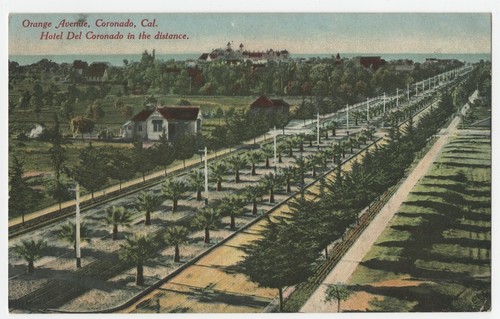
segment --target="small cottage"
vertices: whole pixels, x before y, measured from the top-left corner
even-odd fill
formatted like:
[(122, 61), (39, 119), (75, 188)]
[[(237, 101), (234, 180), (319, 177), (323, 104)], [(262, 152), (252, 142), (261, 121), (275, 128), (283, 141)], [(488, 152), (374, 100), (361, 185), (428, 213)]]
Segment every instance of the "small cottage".
[(125, 139), (133, 139), (138, 138), (150, 140), (158, 140), (164, 129), (169, 141), (174, 141), (176, 136), (184, 134), (195, 134), (201, 131), (202, 119), (200, 110), (198, 106), (160, 106), (149, 110), (143, 110), (134, 116), (121, 127), (121, 136)]
[(262, 95), (254, 101), (250, 106), (250, 109), (254, 112), (260, 112), (275, 113), (280, 112), (287, 115), (289, 114), (290, 105), (282, 99), (269, 99), (266, 95)]

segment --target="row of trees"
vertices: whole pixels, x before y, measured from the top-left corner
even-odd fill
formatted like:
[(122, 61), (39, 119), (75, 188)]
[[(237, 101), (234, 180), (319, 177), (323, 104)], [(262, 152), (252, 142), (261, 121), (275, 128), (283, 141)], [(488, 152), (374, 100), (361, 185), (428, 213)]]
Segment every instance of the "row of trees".
[(260, 286), (278, 289), (280, 300), (280, 310), (283, 311), (283, 287), (295, 285), (307, 280), (311, 274), (321, 251), (326, 249), (329, 244), (342, 239), (348, 227), (356, 222), (360, 211), (403, 177), (405, 170), (411, 163), (416, 153), (424, 147), (428, 138), (437, 132), (447, 119), (456, 109), (450, 92), (443, 92), (438, 106), (423, 116), (417, 125), (410, 121), (405, 125), (403, 135), (397, 125), (393, 126), (389, 135), (393, 138), (390, 143), (366, 153), (361, 162), (355, 161), (349, 172), (342, 172), (339, 165), (334, 181), (324, 181), (324, 189), (321, 195), (312, 200), (299, 197), (289, 204), (290, 212), (286, 218), (278, 219), (268, 219), (263, 238), (253, 242), (246, 247), (247, 256), (239, 265), (239, 269)]

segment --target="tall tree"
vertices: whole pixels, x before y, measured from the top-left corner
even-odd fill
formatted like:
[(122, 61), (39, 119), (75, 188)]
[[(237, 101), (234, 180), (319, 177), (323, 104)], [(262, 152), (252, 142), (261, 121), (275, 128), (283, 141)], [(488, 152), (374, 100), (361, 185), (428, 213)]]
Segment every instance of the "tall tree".
[(120, 244), (119, 257), (120, 259), (128, 263), (135, 265), (136, 269), (136, 279), (135, 281), (136, 285), (144, 285), (144, 264), (157, 255), (158, 241), (153, 234), (142, 236), (136, 234), (132, 237), (126, 238), (126, 243), (121, 245)]
[(183, 244), (187, 243), (188, 238), (189, 234), (189, 230), (185, 227), (181, 226), (171, 226), (166, 229), (165, 237), (165, 241), (167, 245), (172, 245), (175, 247), (174, 258), (174, 262), (180, 262), (180, 257), (179, 246)]
[(32, 240), (23, 240), (20, 244), (16, 244), (12, 249), (13, 254), (20, 258), (24, 259), (28, 264), (28, 273), (34, 273), (34, 262), (38, 260), (42, 257), (43, 250), (47, 247), (47, 243), (42, 239), (34, 241), (36, 240), (30, 239)]
[(107, 208), (107, 216), (103, 219), (103, 223), (107, 226), (112, 226), (112, 240), (116, 240), (118, 233), (118, 226), (129, 226), (132, 221), (132, 215), (130, 211), (125, 209), (123, 206), (111, 206)]
[(172, 201), (172, 214), (173, 212), (174, 214), (177, 209), (178, 203), (178, 201), (187, 190), (187, 186), (186, 185), (183, 181), (176, 179), (171, 178), (164, 181), (162, 185), (162, 192), (166, 195), (167, 199), (173, 200)]
[(175, 149), (171, 143), (168, 140), (165, 128), (163, 128), (159, 138), (158, 142), (155, 146), (153, 153), (156, 164), (164, 167), (165, 176), (167, 174), (167, 167), (175, 161), (176, 155)]
[(14, 216), (21, 215), (23, 225), (25, 220), (25, 215), (34, 205), (34, 199), (35, 193), (33, 189), (28, 185), (27, 180), (23, 177), (24, 171), (24, 163), (22, 162), (14, 155), (12, 159), (12, 164), (9, 171), (9, 199), (8, 203), (9, 209), (9, 215)]
[(161, 205), (162, 201), (161, 197), (154, 194), (155, 193), (149, 192), (144, 191), (139, 193), (135, 200), (135, 206), (138, 211), (143, 211), (145, 215), (145, 225), (151, 225), (151, 214), (157, 207)]
[(153, 169), (155, 165), (154, 159), (154, 155), (152, 149), (148, 148), (144, 148), (142, 139), (134, 142), (134, 146), (132, 156), (132, 161), (134, 165), (134, 170), (141, 173), (144, 183), (145, 181), (145, 174)]
[(91, 193), (92, 199), (94, 199), (94, 192), (106, 184), (108, 177), (106, 166), (106, 161), (102, 151), (92, 146), (91, 142), (87, 147), (81, 150), (79, 156), (79, 164), (73, 169), (71, 173), (76, 181), (88, 191)]
[(111, 178), (119, 181), (119, 185), (120, 191), (122, 187), (122, 183), (128, 180), (133, 178), (135, 174), (134, 165), (131, 155), (129, 151), (124, 151), (115, 149), (111, 149), (107, 156), (107, 160), (106, 167), (107, 175)]

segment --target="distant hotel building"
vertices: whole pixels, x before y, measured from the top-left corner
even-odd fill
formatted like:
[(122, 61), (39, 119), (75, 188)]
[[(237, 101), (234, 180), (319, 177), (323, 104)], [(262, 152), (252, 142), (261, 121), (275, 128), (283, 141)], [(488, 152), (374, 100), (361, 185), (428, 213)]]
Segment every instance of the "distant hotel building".
[(210, 62), (212, 61), (225, 62), (229, 64), (236, 64), (249, 61), (254, 65), (264, 65), (270, 61), (285, 61), (290, 59), (288, 50), (282, 50), (276, 51), (272, 49), (265, 51), (249, 51), (245, 49), (243, 43), (240, 44), (238, 50), (232, 50), (230, 41), (228, 42), (225, 49), (223, 48), (214, 49), (211, 53), (204, 53), (197, 59), (201, 62)]

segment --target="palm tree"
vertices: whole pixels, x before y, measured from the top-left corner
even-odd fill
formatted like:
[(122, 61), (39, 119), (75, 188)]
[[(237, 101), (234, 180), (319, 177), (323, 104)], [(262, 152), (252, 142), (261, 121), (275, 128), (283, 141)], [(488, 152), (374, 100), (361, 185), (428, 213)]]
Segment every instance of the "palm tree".
[(262, 159), (262, 155), (260, 152), (254, 151), (252, 151), (247, 154), (247, 160), (251, 165), (251, 175), (254, 176), (256, 175), (256, 171), (255, 167), (257, 163), (259, 163)]
[(187, 176), (191, 187), (193, 187), (196, 191), (197, 195), (196, 196), (196, 200), (199, 201), (202, 199), (201, 193), (204, 185), (204, 177), (200, 172), (198, 169), (194, 169), (189, 172)]
[(193, 220), (193, 225), (196, 227), (205, 231), (204, 242), (206, 244), (210, 243), (210, 230), (216, 229), (216, 225), (218, 221), (219, 217), (219, 213), (212, 208), (204, 207), (198, 210)]
[(293, 167), (291, 166), (287, 166), (280, 171), (280, 173), (283, 177), (286, 183), (286, 192), (289, 193), (291, 192), (291, 182), (292, 180), (295, 176), (295, 171)]
[(315, 178), (316, 178), (316, 166), (318, 163), (318, 159), (317, 157), (314, 153), (307, 156), (306, 159), (307, 166), (312, 169), (312, 177)]
[(223, 162), (218, 162), (211, 166), (211, 174), (215, 180), (217, 184), (216, 188), (217, 192), (222, 190), (222, 181), (223, 181), (227, 171), (227, 168)]
[(294, 169), (297, 176), (298, 174), (298, 178), (296, 178), (299, 183), (304, 184), (305, 182), (305, 175), (307, 172), (308, 168), (308, 164), (303, 157), (300, 157), (295, 160), (295, 167)]
[(136, 197), (135, 202), (136, 209), (145, 213), (145, 225), (147, 226), (151, 224), (151, 214), (157, 207), (161, 205), (163, 199), (159, 196), (155, 195), (151, 192), (147, 192), (143, 191)]
[(42, 239), (36, 241), (32, 239), (33, 240), (24, 240), (19, 244), (12, 247), (13, 254), (19, 258), (21, 258), (28, 262), (28, 273), (34, 273), (34, 262), (40, 259), (42, 255), (43, 250), (47, 247), (47, 243)]
[(328, 160), (331, 156), (331, 150), (324, 150), (315, 154), (316, 159), (316, 163), (322, 165), (325, 170), (327, 168)]
[(286, 151), (288, 149), (286, 144), (283, 142), (281, 142), (277, 144), (277, 149), (278, 163), (283, 163), (282, 158), (282, 153)]
[(222, 199), (219, 206), (218, 205), (218, 210), (221, 216), (229, 216), (231, 220), (230, 223), (230, 229), (235, 231), (235, 217), (243, 214), (245, 205), (244, 199), (241, 195), (231, 194)]
[(112, 240), (117, 240), (118, 228), (120, 226), (129, 226), (132, 220), (132, 213), (121, 206), (112, 206), (107, 208), (107, 216), (103, 219), (103, 223), (107, 226), (113, 226), (112, 233)]
[(259, 185), (253, 186), (250, 185), (245, 188), (244, 193), (245, 197), (252, 202), (252, 214), (256, 215), (257, 213), (257, 202), (261, 200), (262, 197), (264, 192), (262, 188), (263, 187), (257, 186)]
[(227, 161), (235, 175), (235, 183), (239, 183), (240, 181), (240, 176), (239, 171), (245, 167), (247, 163), (246, 158), (243, 156), (239, 155), (235, 155), (231, 157), (230, 157)]
[(156, 237), (150, 234), (143, 236), (135, 234), (134, 237), (127, 237), (125, 244), (120, 245), (119, 258), (124, 261), (131, 264), (135, 265), (136, 269), (136, 285), (143, 285), (144, 283), (143, 265), (149, 260), (153, 258), (157, 255), (158, 241)]
[(294, 138), (294, 141), (296, 145), (299, 145), (299, 151), (302, 152), (304, 151), (304, 145), (305, 135), (302, 133)]
[(275, 175), (272, 173), (268, 173), (270, 174), (265, 175), (261, 181), (260, 182), (261, 185), (264, 190), (269, 192), (269, 203), (274, 203), (274, 194), (275, 190), (279, 187), (280, 184), (282, 184), (282, 176), (280, 175)]
[(166, 229), (165, 240), (165, 242), (169, 245), (175, 245), (174, 262), (179, 262), (180, 260), (179, 245), (181, 245), (187, 243), (188, 238), (189, 234), (189, 230), (185, 227), (181, 226), (171, 226)]
[(167, 197), (167, 198), (172, 200), (172, 213), (175, 213), (176, 209), (177, 211), (178, 201), (187, 190), (187, 186), (186, 185), (183, 181), (175, 179), (167, 179), (162, 185), (162, 191)]
[(261, 146), (261, 150), (262, 154), (265, 159), (265, 167), (266, 169), (270, 168), (270, 163), (269, 159), (273, 156), (274, 152), (274, 150), (273, 145), (269, 144), (268, 144)]
[(325, 302), (331, 302), (332, 300), (336, 300), (337, 302), (337, 312), (341, 312), (340, 302), (343, 300), (345, 301), (349, 297), (350, 293), (348, 289), (347, 289), (345, 285), (338, 283), (333, 285), (329, 284), (326, 291)]
[[(58, 238), (71, 244), (76, 251), (76, 224), (69, 220), (66, 224), (61, 225), (57, 234)], [(80, 222), (80, 242), (90, 242), (90, 232), (85, 222)]]
[(292, 157), (293, 155), (293, 147), (297, 146), (296, 145), (296, 139), (292, 137), (288, 137), (284, 142), (284, 146), (285, 144), (287, 151), (288, 149), (288, 157)]
[(338, 127), (338, 123), (335, 121), (331, 121), (327, 126), (327, 128), (332, 130), (332, 136), (335, 137), (336, 135), (336, 130)]
[(343, 151), (343, 150), (340, 144), (338, 143), (334, 145), (332, 150), (333, 156), (334, 164), (338, 164), (340, 161)]

